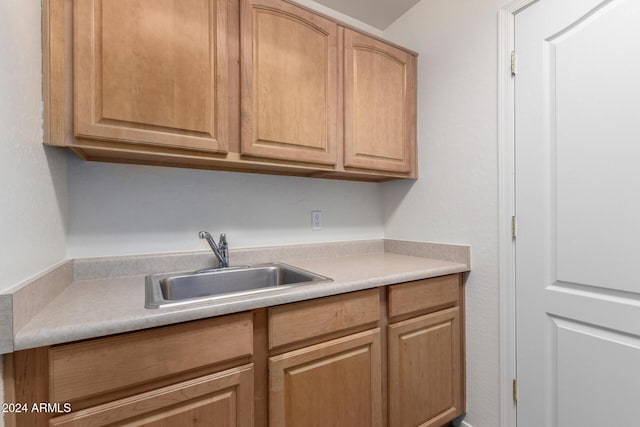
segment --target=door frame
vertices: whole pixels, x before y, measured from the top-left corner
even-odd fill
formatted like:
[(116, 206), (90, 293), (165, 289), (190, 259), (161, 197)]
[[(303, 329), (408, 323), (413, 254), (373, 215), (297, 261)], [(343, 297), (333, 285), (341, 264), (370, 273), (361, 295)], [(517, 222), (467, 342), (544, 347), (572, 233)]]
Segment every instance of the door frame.
[(512, 234), (512, 218), (515, 212), (515, 82), (511, 72), (511, 54), (515, 49), (515, 15), (539, 0), (511, 0), (498, 11), (498, 136), (499, 250), (500, 348), (500, 427), (516, 427), (516, 405), (514, 399), (513, 381), (516, 377), (516, 317), (515, 240)]

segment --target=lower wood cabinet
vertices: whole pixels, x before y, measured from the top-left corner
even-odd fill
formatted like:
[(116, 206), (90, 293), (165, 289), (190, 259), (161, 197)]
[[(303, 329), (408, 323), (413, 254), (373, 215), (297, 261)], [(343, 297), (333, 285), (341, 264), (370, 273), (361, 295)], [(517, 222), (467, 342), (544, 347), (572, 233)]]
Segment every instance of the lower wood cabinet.
[(417, 54), (370, 35), (348, 28), (344, 24), (289, 0), (42, 0), (43, 135), (45, 144), (66, 147), (85, 160), (325, 178), (372, 181), (417, 178), (416, 102), (417, 90)]
[(393, 324), (389, 326), (388, 342), (389, 414), (389, 427), (418, 426), (439, 426), (460, 414), (462, 396), (460, 363), (461, 359), (460, 319), (458, 306)]
[(464, 321), (464, 295), (461, 275), (450, 275), (390, 286), (388, 290), (389, 325), (387, 329), (388, 369), (388, 427), (405, 427), (412, 426), (435, 427), (443, 426), (464, 413), (465, 394)]
[(382, 426), (381, 402), (382, 402), (380, 332), (378, 328), (307, 347), (270, 358), (269, 362), (270, 412), (270, 426)]
[(51, 419), (48, 426), (70, 427), (75, 426), (120, 426), (124, 425), (147, 426), (206, 426), (213, 425), (223, 427), (253, 427), (253, 364), (243, 366), (216, 373), (126, 398), (89, 408)]
[(381, 313), (381, 290), (377, 288), (268, 308), (269, 337), (269, 426), (383, 426), (382, 341), (380, 325)]
[(251, 312), (235, 314), (146, 330), (12, 353), (5, 364), (5, 383), (12, 400), (29, 404), (46, 402), (70, 405), (72, 412), (68, 414), (28, 411), (9, 418), (8, 425), (31, 427), (46, 426), (140, 426), (253, 426), (254, 389), (253, 346), (253, 316)]
[(444, 426), (465, 411), (464, 354), (464, 299), (462, 273), (344, 294), (141, 331), (18, 352), (6, 356), (4, 372), (5, 402), (71, 404), (72, 413), (32, 412), (6, 415), (8, 426), (236, 426), (240, 427), (347, 426), (367, 427)]

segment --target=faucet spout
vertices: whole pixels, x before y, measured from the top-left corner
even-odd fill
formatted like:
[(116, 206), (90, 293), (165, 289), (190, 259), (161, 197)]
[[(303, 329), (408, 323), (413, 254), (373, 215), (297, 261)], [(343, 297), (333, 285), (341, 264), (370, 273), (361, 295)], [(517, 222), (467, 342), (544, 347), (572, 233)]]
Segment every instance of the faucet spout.
[(219, 262), (221, 268), (225, 268), (229, 266), (229, 260), (228, 245), (225, 234), (221, 234), (219, 242), (217, 245), (210, 233), (205, 231), (199, 231), (199, 239), (205, 239), (211, 248)]

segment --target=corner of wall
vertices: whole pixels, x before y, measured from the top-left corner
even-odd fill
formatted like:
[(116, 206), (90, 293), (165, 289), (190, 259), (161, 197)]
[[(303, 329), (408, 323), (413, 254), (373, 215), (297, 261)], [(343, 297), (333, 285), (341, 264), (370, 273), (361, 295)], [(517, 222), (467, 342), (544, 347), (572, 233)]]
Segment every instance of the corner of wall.
[(2, 33), (0, 40), (0, 79), (3, 83), (3, 95), (0, 99), (0, 139), (2, 146), (0, 160), (0, 182), (7, 183), (3, 188), (3, 198), (11, 202), (0, 205), (0, 232), (7, 255), (0, 257), (0, 271), (5, 272), (0, 283), (0, 291), (5, 290), (28, 277), (38, 273), (66, 257), (67, 200), (67, 173), (65, 153), (58, 149), (43, 145), (42, 77), (41, 2), (10, 2), (3, 6), (0, 16), (0, 26)]
[(296, 3), (314, 10), (320, 13), (334, 18), (346, 24), (354, 27), (378, 37), (383, 37), (383, 31), (377, 28), (351, 17), (328, 7), (313, 0), (291, 0)]

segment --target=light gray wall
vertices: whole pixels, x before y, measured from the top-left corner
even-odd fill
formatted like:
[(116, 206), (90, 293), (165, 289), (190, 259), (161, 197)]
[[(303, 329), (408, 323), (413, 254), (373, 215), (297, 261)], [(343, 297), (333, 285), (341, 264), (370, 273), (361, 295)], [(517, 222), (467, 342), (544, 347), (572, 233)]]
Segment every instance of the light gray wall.
[(66, 164), (63, 153), (58, 149), (42, 146), (41, 45), (40, 25), (41, 19), (40, 0), (0, 2), (0, 183), (1, 188), (0, 211), (0, 270), (0, 292), (65, 258), (66, 211), (67, 201)]
[(466, 244), (472, 246), (472, 271), (468, 278), (466, 289), (467, 388), (468, 406), (467, 422), (475, 427), (499, 426), (499, 312), (498, 267), (497, 78), (497, 13), (504, 0), (423, 0), (383, 32), (385, 37), (419, 52), (418, 134), (420, 179), (413, 183), (401, 181), (383, 184), (383, 199), (385, 215), (385, 234), (387, 238)]
[[(290, 0), (299, 4), (336, 19), (344, 23), (376, 36), (382, 37), (383, 31), (376, 27), (359, 20), (326, 6), (325, 5), (313, 0)], [(360, 13), (360, 19), (365, 19), (366, 13)], [(406, 2), (411, 0), (402, 0)]]
[[(41, 27), (40, 0), (23, 1), (0, 1), (0, 217), (0, 292), (5, 290), (65, 258), (67, 190), (65, 156), (58, 150), (42, 146), (41, 84)], [(0, 357), (0, 404), (4, 395), (1, 372), (2, 361)], [(0, 427), (4, 424), (0, 415)]]
[[(231, 248), (271, 245), (384, 238), (381, 184), (212, 171), (89, 162), (70, 157), (68, 166), (70, 199), (69, 213), (68, 257), (82, 257), (201, 250), (209, 249), (206, 242), (198, 239), (197, 234), (200, 229), (215, 233), (226, 232)], [(321, 210), (323, 214), (323, 228), (319, 231), (311, 231), (311, 210)]]

